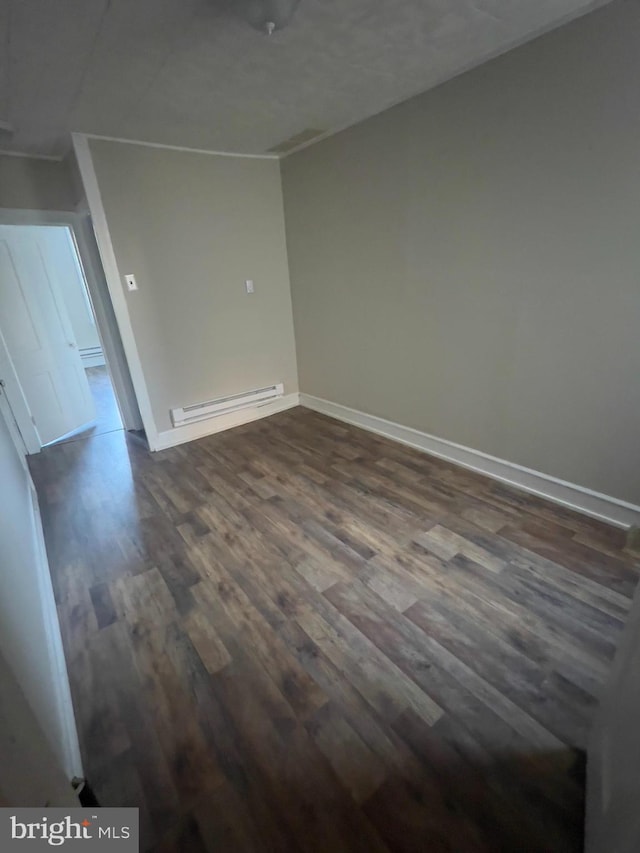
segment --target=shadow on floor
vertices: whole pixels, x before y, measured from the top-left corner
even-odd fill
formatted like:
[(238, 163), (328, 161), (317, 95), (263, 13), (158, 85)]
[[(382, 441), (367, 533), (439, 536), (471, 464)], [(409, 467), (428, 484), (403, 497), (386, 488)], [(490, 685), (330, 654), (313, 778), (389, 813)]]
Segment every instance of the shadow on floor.
[[(273, 849), (274, 841), (284, 853), (301, 850), (386, 851), (401, 853), (582, 853), (584, 840), (582, 829), (584, 754), (572, 749), (509, 756), (485, 764), (465, 753), (464, 747), (449, 738), (438, 738), (437, 729), (429, 734), (428, 743), (412, 750), (422, 766), (422, 775), (410, 769), (389, 775), (382, 785), (355, 809), (328, 784), (324, 788), (315, 767), (298, 768), (298, 784), (291, 777), (291, 768), (275, 769), (268, 783), (262, 779), (265, 810), (275, 805), (270, 801), (274, 796), (291, 820), (277, 822), (276, 839), (261, 834), (253, 824), (249, 803), (240, 805), (241, 796), (226, 783), (193, 799), (191, 810), (163, 832), (156, 818), (152, 830), (143, 818), (141, 848), (149, 853), (204, 853), (216, 849), (252, 853)], [(366, 788), (365, 767), (352, 766), (350, 774), (361, 788)], [(159, 834), (162, 839), (148, 847), (150, 836)], [(306, 833), (315, 836), (315, 841), (302, 842)], [(261, 784), (254, 778), (249, 787)]]

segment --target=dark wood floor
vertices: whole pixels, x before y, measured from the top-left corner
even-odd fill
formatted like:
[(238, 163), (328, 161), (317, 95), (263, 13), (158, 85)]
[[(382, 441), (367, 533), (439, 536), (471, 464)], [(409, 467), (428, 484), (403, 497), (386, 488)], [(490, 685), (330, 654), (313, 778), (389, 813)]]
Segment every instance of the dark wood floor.
[(145, 850), (164, 851), (319, 851), (580, 851), (583, 813), (583, 753), (598, 694), (607, 675), (639, 573), (621, 532), (472, 473), (300, 408), (153, 456), (120, 431), (50, 448), (31, 461), (41, 503), (86, 772), (103, 805), (139, 805)]

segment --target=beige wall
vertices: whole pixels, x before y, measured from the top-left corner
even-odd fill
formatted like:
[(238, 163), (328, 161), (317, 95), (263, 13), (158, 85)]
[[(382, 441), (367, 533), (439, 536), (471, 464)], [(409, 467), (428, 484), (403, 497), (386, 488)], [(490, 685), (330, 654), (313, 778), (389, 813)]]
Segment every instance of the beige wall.
[(0, 154), (0, 208), (38, 210), (48, 210), (71, 211), (75, 209), (76, 199), (68, 163)]
[(634, 503), (640, 502), (640, 91), (640, 7), (632, 2), (609, 6), (412, 100), (284, 160), (283, 177), (288, 246), (301, 390), (435, 435)]
[[(135, 273), (140, 291), (127, 294), (127, 304), (158, 430), (170, 429), (170, 408), (282, 381), (288, 394), (297, 391), (297, 375), (279, 165), (276, 160), (237, 158), (181, 152), (91, 139), (91, 152), (120, 273)], [(245, 292), (244, 279), (254, 279), (256, 292), (249, 297)]]

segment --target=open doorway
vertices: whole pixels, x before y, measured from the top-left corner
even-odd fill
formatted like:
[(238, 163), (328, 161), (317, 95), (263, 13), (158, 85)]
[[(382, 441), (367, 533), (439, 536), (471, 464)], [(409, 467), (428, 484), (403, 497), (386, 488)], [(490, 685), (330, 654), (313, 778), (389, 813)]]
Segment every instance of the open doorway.
[(97, 322), (83, 267), (71, 229), (67, 226), (32, 226), (46, 254), (46, 259), (53, 267), (53, 274), (63, 302), (88, 384), (94, 408), (94, 419), (71, 432), (51, 442), (70, 441), (123, 429), (123, 424), (99, 334)]
[[(41, 447), (61, 441), (74, 441), (135, 426), (131, 413), (137, 407), (131, 394), (122, 393), (124, 372), (129, 379), (125, 363), (118, 352), (119, 336), (108, 316), (109, 300), (100, 291), (94, 258), (88, 258), (93, 288), (88, 286), (86, 267), (76, 241), (77, 223), (74, 231), (70, 224), (0, 224), (0, 377), (27, 452), (37, 452)], [(120, 392), (119, 397), (111, 378), (114, 365)], [(87, 255), (87, 236), (83, 234), (84, 254)]]
[(69, 323), (89, 387), (94, 408), (94, 419), (51, 442), (70, 441), (124, 429), (101, 341), (85, 274), (71, 230), (68, 226), (50, 226), (18, 226), (22, 228), (32, 228), (45, 254), (45, 263), (52, 267), (51, 274), (54, 278), (68, 316)]

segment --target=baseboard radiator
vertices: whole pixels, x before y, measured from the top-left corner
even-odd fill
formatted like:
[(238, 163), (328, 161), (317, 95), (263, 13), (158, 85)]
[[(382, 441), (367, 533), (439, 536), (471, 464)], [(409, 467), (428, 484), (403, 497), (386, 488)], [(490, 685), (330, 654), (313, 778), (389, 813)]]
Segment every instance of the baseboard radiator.
[(196, 403), (182, 408), (175, 408), (170, 410), (172, 421), (174, 427), (181, 426), (231, 413), (246, 408), (264, 405), (284, 395), (284, 388), (283, 383), (277, 384), (240, 393), (216, 398), (208, 401)]
[(82, 361), (83, 367), (85, 368), (105, 365), (105, 360), (103, 352), (100, 346), (93, 347), (81, 348), (79, 351)]

